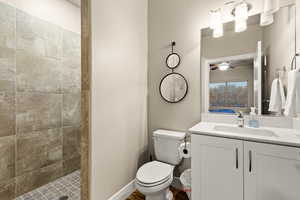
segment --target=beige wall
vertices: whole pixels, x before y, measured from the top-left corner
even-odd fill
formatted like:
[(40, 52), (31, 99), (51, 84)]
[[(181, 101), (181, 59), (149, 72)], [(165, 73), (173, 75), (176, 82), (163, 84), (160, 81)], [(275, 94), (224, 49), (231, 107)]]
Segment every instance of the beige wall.
[[(228, 13), (229, 7), (224, 7), (224, 0), (191, 0), (187, 1), (177, 0), (149, 0), (149, 7), (149, 72), (148, 76), (149, 84), (149, 134), (151, 135), (153, 130), (160, 128), (164, 128), (180, 130), (185, 130), (200, 120), (200, 75), (200, 30), (209, 26), (209, 11), (220, 7), (224, 8), (224, 13)], [(170, 50), (169, 44), (173, 39), (177, 42), (176, 50), (182, 57), (182, 63), (176, 71), (181, 73), (186, 77), (189, 84), (189, 93), (186, 98), (182, 102), (175, 104), (168, 104), (161, 99), (158, 88), (160, 80), (169, 71), (165, 66), (164, 61)], [(259, 13), (262, 9), (262, 0), (248, 0), (254, 6), (250, 13), (252, 15)], [(287, 4), (291, 0), (281, 0), (282, 4)], [(233, 19), (225, 15), (226, 22)]]
[(202, 49), (201, 56), (206, 59), (214, 59), (224, 57), (235, 56), (252, 53), (255, 53), (257, 48), (257, 42), (262, 41), (263, 37), (263, 29), (258, 25), (252, 25), (247, 27), (247, 31), (241, 33), (237, 33), (233, 30), (225, 31), (223, 37), (215, 39), (211, 35), (203, 37), (202, 36), (201, 51)]
[(80, 8), (75, 6), (66, 0), (0, 0), (0, 2), (4, 2), (9, 4), (34, 16), (49, 22), (60, 26), (63, 28), (73, 32), (80, 33), (81, 27), (81, 23)]
[(143, 155), (147, 148), (147, 118), (146, 120), (147, 107), (147, 0), (130, 0), (122, 1), (100, 0), (92, 0), (92, 93), (92, 132), (91, 139), (92, 143), (91, 150), (92, 155), (91, 178), (91, 200), (105, 200), (118, 191), (135, 178), (136, 172), (140, 164), (144, 159)]
[[(201, 28), (209, 27), (209, 10), (224, 6), (224, 0), (191, 0), (187, 1), (177, 0), (149, 0), (149, 17), (148, 21), (149, 33), (148, 82), (149, 93), (148, 114), (148, 121), (149, 141), (152, 145), (152, 133), (154, 129), (162, 128), (186, 131), (193, 125), (200, 121), (201, 106), (200, 81), (200, 32)], [(166, 73), (171, 72), (165, 66), (164, 61), (170, 50), (169, 44), (173, 39), (178, 43), (175, 49), (182, 57), (182, 63), (175, 71), (183, 74), (187, 79), (189, 86), (189, 91), (186, 97), (181, 103), (171, 104), (163, 101), (159, 94), (159, 86), (160, 80)], [(250, 14), (257, 14), (261, 9), (261, 0), (251, 0), (254, 7)]]

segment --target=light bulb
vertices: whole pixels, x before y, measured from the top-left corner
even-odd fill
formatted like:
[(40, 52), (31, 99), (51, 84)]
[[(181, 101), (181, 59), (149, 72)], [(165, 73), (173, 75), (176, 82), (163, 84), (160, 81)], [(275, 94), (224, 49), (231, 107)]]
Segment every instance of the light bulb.
[(235, 23), (235, 32), (242, 32), (246, 30), (247, 28), (247, 21), (245, 20), (236, 20)]
[(223, 24), (218, 25), (220, 26), (215, 27), (215, 29), (213, 31), (213, 36), (214, 38), (218, 38), (223, 36)]
[(242, 32), (246, 30), (247, 28), (248, 10), (248, 6), (246, 2), (242, 2), (237, 5), (236, 6), (234, 11), (235, 17), (235, 32)]
[(215, 10), (210, 12), (211, 16), (209, 17), (211, 17), (210, 22), (210, 27), (213, 31), (213, 37), (215, 38), (222, 37), (223, 35), (223, 28), (222, 17), (221, 10), (219, 9)]
[(248, 18), (248, 6), (246, 2), (243, 2), (239, 4), (235, 7), (235, 20), (247, 20)]
[(210, 14), (210, 28), (213, 29), (218, 28), (216, 27), (220, 26), (221, 23), (222, 25), (222, 18), (220, 9), (216, 9), (218, 10), (211, 11)]
[(222, 63), (218, 65), (219, 70), (224, 71), (228, 70), (230, 67), (229, 63), (227, 62), (222, 62)]

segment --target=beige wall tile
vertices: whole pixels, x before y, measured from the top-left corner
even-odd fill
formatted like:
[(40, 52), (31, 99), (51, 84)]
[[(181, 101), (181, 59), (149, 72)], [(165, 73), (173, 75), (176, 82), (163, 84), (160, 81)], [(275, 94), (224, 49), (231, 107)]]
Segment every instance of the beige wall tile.
[(17, 134), (40, 130), (47, 129), (57, 128), (61, 126), (61, 115), (62, 99), (62, 95), (58, 94), (34, 93), (17, 93), (17, 111), (16, 115), (17, 125)]
[[(13, 92), (15, 89), (15, 73), (16, 69), (15, 60), (15, 50), (13, 49), (2, 47), (0, 45), (0, 91), (4, 91)], [(1, 37), (1, 33), (0, 32), (0, 37)], [(0, 30), (2, 30), (1, 28), (0, 26)]]
[(81, 131), (80, 127), (64, 127), (63, 130), (63, 159), (66, 160), (76, 157), (79, 157), (81, 152), (80, 153), (81, 135)]
[(7, 5), (1, 3), (0, 6), (0, 31), (1, 29), (0, 36), (0, 91), (14, 91), (15, 68), (15, 31), (16, 31), (15, 27), (15, 23), (16, 17), (15, 10), (14, 8)]
[(17, 10), (17, 49), (26, 51), (36, 55), (46, 57), (50, 57), (58, 59), (61, 57), (62, 45), (62, 30), (57, 26), (51, 24), (35, 17), (29, 15), (23, 11)]
[(15, 136), (11, 136), (7, 137), (0, 137), (0, 182), (6, 181), (11, 179), (14, 178), (15, 174)]
[(14, 179), (10, 179), (12, 180), (1, 182), (0, 183), (0, 199), (3, 200), (10, 200), (14, 199), (15, 195), (15, 181)]
[(63, 68), (62, 77), (62, 88), (63, 92), (71, 92), (76, 93), (80, 92), (81, 88), (81, 44), (80, 39), (81, 41), (80, 35), (69, 31), (63, 31), (63, 40), (62, 61), (62, 70)]
[[(80, 106), (81, 78), (81, 50), (80, 35), (63, 29), (31, 15), (0, 2), (0, 132), (0, 200), (12, 200), (15, 195), (15, 179), (17, 184), (16, 189), (18, 195), (47, 183), (65, 174), (80, 168)], [(63, 141), (63, 121), (65, 126), (71, 126), (64, 129), (65, 139)]]
[(63, 161), (63, 167), (64, 175), (66, 175), (75, 171), (79, 169), (80, 169), (81, 160), (80, 156), (78, 157), (76, 157), (66, 160)]
[(15, 120), (16, 122), (15, 115), (15, 94), (10, 92), (1, 92), (0, 90), (0, 137), (4, 136), (13, 135), (15, 134)]
[(0, 28), (1, 31), (0, 36), (0, 47), (5, 47), (11, 49), (13, 49), (14, 48), (16, 43), (15, 34), (16, 28), (15, 30), (16, 18), (16, 9), (6, 4), (2, 3), (0, 3)]
[(80, 60), (81, 54), (81, 37), (79, 34), (72, 32), (64, 30), (63, 33), (62, 53), (62, 57), (67, 58), (79, 58)]
[(80, 126), (81, 120), (81, 94), (79, 93), (64, 93), (63, 96), (63, 103), (62, 114), (63, 126)]
[(62, 161), (63, 157), (62, 148), (62, 134), (61, 129), (51, 129), (53, 130), (48, 130), (37, 132), (31, 134), (19, 135), (17, 138), (17, 152), (16, 171), (16, 175), (19, 176), (25, 173), (30, 171), (39, 169), (46, 166)]
[(62, 61), (62, 92), (65, 93), (79, 93), (81, 89), (81, 78), (80, 61), (76, 60), (77, 59), (63, 58)]
[(61, 90), (61, 63), (55, 59), (38, 56), (28, 53), (24, 51), (17, 51), (16, 61), (17, 77), (17, 90), (20, 92), (46, 92), (59, 93)]
[(58, 163), (50, 166), (33, 171), (29, 173), (27, 173), (21, 176), (16, 177), (16, 195), (18, 196), (34, 189), (54, 180), (62, 176), (63, 172), (63, 168), (62, 163)]

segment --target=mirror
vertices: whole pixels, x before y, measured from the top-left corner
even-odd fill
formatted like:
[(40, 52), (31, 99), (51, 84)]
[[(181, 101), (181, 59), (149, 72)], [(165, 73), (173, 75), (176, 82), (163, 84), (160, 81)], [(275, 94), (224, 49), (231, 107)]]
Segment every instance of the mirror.
[(160, 94), (164, 100), (170, 103), (175, 103), (179, 102), (184, 99), (188, 91), (188, 85), (186, 80), (181, 74), (175, 73), (172, 73), (168, 74), (161, 80), (159, 90), (160, 90)]
[(172, 53), (168, 55), (166, 59), (166, 64), (168, 68), (173, 69), (177, 68), (180, 64), (181, 58), (180, 60), (180, 56), (176, 53)]
[(209, 95), (210, 103), (209, 112), (217, 112), (234, 113), (240, 110), (247, 113), (249, 109), (254, 106), (253, 88), (254, 82), (253, 84), (254, 76), (253, 59), (249, 58), (245, 59), (236, 58), (235, 61), (232, 57), (232, 60), (224, 62), (218, 63), (210, 63), (210, 70), (209, 74), (210, 78), (209, 87)]
[(234, 22), (224, 23), (224, 35), (218, 38), (214, 38), (211, 28), (201, 29), (201, 54), (202, 100), (204, 103), (202, 108), (203, 112), (235, 114), (238, 110), (249, 114), (251, 107), (256, 107), (258, 114), (276, 114), (269, 111), (270, 96), (271, 86), (274, 79), (279, 78), (282, 82), (286, 91), (287, 83), (287, 74), (290, 69), (291, 62), (296, 52), (296, 35), (295, 4), (282, 8), (274, 14), (274, 23), (268, 26), (260, 26), (260, 15), (255, 15), (248, 18), (246, 31), (237, 33), (234, 29)]

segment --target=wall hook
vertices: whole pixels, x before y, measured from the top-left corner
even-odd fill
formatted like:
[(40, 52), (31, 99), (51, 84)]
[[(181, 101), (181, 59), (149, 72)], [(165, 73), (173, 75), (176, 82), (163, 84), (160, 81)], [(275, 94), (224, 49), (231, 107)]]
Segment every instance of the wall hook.
[(176, 46), (176, 42), (174, 41), (171, 42), (172, 50), (172, 54), (174, 51), (174, 46)]

